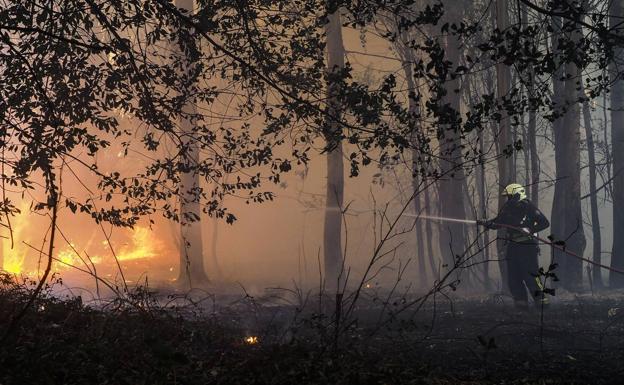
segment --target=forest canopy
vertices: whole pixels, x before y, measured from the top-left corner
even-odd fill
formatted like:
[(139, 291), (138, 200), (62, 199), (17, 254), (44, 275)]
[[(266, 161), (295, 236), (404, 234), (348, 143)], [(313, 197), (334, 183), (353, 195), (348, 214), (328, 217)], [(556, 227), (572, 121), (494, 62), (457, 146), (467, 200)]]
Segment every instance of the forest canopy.
[[(617, 64), (622, 44), (617, 5), (587, 1), (464, 2), (464, 8), (433, 1), (339, 2), (311, 1), (205, 1), (176, 3), (165, 0), (110, 2), (70, 0), (52, 3), (4, 1), (0, 15), (2, 81), (3, 186), (12, 186), (23, 192), (37, 190), (37, 210), (59, 205), (118, 226), (132, 226), (142, 217), (158, 213), (183, 224), (199, 220), (199, 211), (234, 222), (236, 216), (221, 203), (225, 196), (237, 196), (251, 203), (274, 199), (270, 184), (281, 184), (283, 174), (306, 166), (313, 155), (340, 152), (348, 163), (348, 175), (356, 177), (363, 165), (387, 170), (404, 163), (414, 179), (414, 186), (436, 187), (439, 201), (454, 202), (441, 208), (440, 215), (465, 217), (466, 178), (484, 171), (485, 164), (497, 163), (499, 189), (522, 174), (536, 201), (540, 180), (535, 141), (537, 125), (552, 125), (552, 139), (558, 161), (554, 180), (553, 233), (582, 255), (585, 247), (580, 201), (580, 108), (604, 95), (621, 81)], [(364, 45), (369, 34), (385, 40), (404, 72), (384, 74), (375, 80), (362, 78), (347, 59), (328, 65), (326, 54), (330, 51), (332, 15), (339, 15), (339, 26), (360, 31)], [(614, 146), (612, 164), (599, 173), (606, 185), (619, 195), (619, 157)], [(63, 196), (61, 174), (85, 186), (83, 196)], [(142, 154), (146, 164), (128, 168), (114, 162), (113, 151), (120, 160), (130, 152)], [(3, 206), (7, 226), (17, 210), (13, 195), (4, 193)], [(464, 250), (468, 244), (465, 235), (453, 237), (453, 250)], [(569, 266), (570, 281), (580, 282), (580, 262)], [(336, 206), (342, 206), (341, 193), (336, 193)], [(524, 155), (524, 170), (516, 163)], [(452, 233), (464, 233), (458, 226)]]

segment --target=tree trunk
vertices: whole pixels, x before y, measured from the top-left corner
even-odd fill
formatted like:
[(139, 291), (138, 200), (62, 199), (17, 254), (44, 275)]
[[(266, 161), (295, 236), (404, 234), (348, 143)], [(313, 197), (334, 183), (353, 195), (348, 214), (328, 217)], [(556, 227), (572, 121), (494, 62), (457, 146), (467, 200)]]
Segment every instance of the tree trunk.
[[(464, 226), (464, 237), (466, 241), (465, 248), (468, 252), (468, 255), (474, 255), (472, 262), (476, 264), (468, 269), (466, 278), (467, 289), (478, 290), (486, 289), (486, 280), (484, 280), (484, 263), (477, 263), (477, 255), (481, 253), (482, 248), (480, 243), (479, 230), (476, 226)], [(466, 177), (463, 182), (463, 189), (465, 200), (465, 212), (462, 218), (477, 218), (478, 216), (477, 200), (474, 196), (474, 192), (471, 194), (468, 177)], [(477, 287), (477, 283), (482, 286)]]
[[(425, 287), (427, 284), (427, 277), (425, 257), (425, 245), (423, 220), (417, 217), (414, 228), (416, 245), (416, 259), (418, 264), (421, 286)], [(422, 203), (420, 193), (414, 197), (414, 207), (415, 215), (418, 216), (422, 214)], [(418, 191), (420, 187), (418, 174), (413, 177), (414, 191)]]
[[(481, 163), (476, 171), (476, 180), (478, 199), (478, 214), (481, 219), (484, 219), (488, 217), (487, 207), (486, 184), (486, 176), (485, 163)], [(489, 269), (490, 249), (489, 245), (490, 241), (489, 236), (489, 231), (482, 231), (482, 244), (481, 246), (483, 251), (484, 265), (484, 278), (485, 285), (484, 289), (487, 291), (491, 291), (491, 283), (489, 275)], [(478, 131), (479, 150), (482, 155), (485, 151), (484, 136), (483, 130)]]
[[(587, 145), (588, 157), (590, 193), (590, 198), (592, 225), (593, 247), (593, 261), (599, 264), (601, 263), (602, 245), (600, 223), (598, 208), (598, 201), (596, 187), (596, 171), (595, 148), (589, 103), (585, 96), (583, 91), (580, 91), (580, 97), (584, 98), (582, 106)], [(603, 284), (602, 280), (601, 269), (594, 266), (592, 272), (593, 285), (597, 288), (602, 288)]]
[[(564, 108), (563, 119), (559, 118), (554, 123), (554, 134), (556, 169), (555, 195), (553, 200), (552, 221), (552, 229), (556, 238), (566, 241), (566, 248), (579, 255), (583, 255), (586, 243), (584, 234), (581, 202), (580, 167), (580, 111), (578, 101), (578, 90), (581, 86), (579, 79), (579, 68), (573, 63), (559, 64), (561, 69), (555, 75), (553, 79), (555, 109)], [(555, 251), (555, 257), (560, 266), (559, 274), (562, 284), (566, 289), (575, 291), (580, 290), (582, 283), (583, 270), (582, 261), (568, 256), (563, 252)], [(561, 19), (554, 17), (555, 36), (561, 28)], [(553, 36), (553, 53), (557, 50), (557, 38)], [(574, 33), (573, 38), (577, 38), (578, 34)], [(562, 80), (565, 71), (565, 80)]]
[[(444, 217), (461, 218), (465, 215), (463, 186), (465, 175), (462, 160), (461, 143), (462, 145), (460, 93), (459, 78), (447, 75), (444, 85), (444, 95), (441, 100), (444, 110), (445, 120), (438, 129), (438, 137), (440, 144), (440, 169), (442, 177), (438, 182), (440, 209), (440, 215)], [(440, 250), (444, 263), (451, 267), (455, 265), (456, 256), (463, 254), (466, 247), (463, 224), (450, 222), (440, 225)], [(460, 47), (458, 37), (447, 32), (444, 37), (444, 43), (446, 59), (451, 63), (451, 72), (460, 62)], [(453, 10), (447, 10), (448, 23), (460, 22), (460, 13)]]
[[(403, 68), (408, 88), (408, 101), (409, 121), (411, 136), (410, 140), (412, 148), (412, 178), (413, 194), (417, 194), (421, 186), (422, 177), (421, 172), (420, 155), (421, 147), (426, 144), (421, 142), (420, 124), (419, 126), (420, 113), (419, 98), (413, 75), (413, 70), (412, 68), (414, 61), (412, 50), (406, 43), (402, 48), (405, 50)], [(421, 282), (424, 287), (427, 278), (424, 252), (423, 221), (417, 217), (414, 229), (415, 231), (417, 258)], [(421, 205), (421, 199), (420, 195), (413, 196), (414, 211), (416, 216), (420, 215), (422, 210)]]
[[(530, 199), (535, 205), (539, 207), (539, 191), (540, 171), (539, 156), (537, 146), (536, 119), (536, 113), (532, 108), (529, 112), (527, 132), (528, 140), (528, 150), (530, 157), (530, 173), (531, 177), (530, 182)], [(530, 94), (534, 92), (533, 87), (534, 78), (532, 74), (529, 81), (531, 85), (530, 90), (529, 89)]]
[[(433, 234), (433, 230), (432, 221), (428, 220), (424, 224), (427, 243), (427, 252), (431, 269), (432, 275), (434, 280), (439, 276), (438, 265), (436, 262), (435, 255), (441, 255), (438, 253), (436, 254), (434, 250)], [(431, 209), (431, 187), (427, 187), (423, 192), (424, 196), (424, 213), (429, 216), (433, 215), (433, 211)]]
[(344, 279), (341, 237), (342, 210), (344, 189), (344, 172), (342, 142), (342, 132), (340, 124), (334, 119), (339, 119), (341, 112), (341, 107), (337, 98), (339, 91), (340, 85), (336, 78), (337, 74), (345, 68), (345, 50), (343, 44), (341, 18), (339, 9), (328, 16), (328, 22), (325, 26), (327, 49), (327, 69), (328, 73), (327, 96), (327, 112), (330, 117), (326, 118), (325, 137), (327, 144), (327, 172), (326, 207), (324, 225), (324, 262), (326, 289), (331, 293), (337, 293), (341, 287), (341, 283)]
[(527, 126), (524, 121), (524, 115), (522, 118), (522, 133), (521, 131), (522, 139), (522, 146), (523, 144), (522, 150), (523, 156), (524, 178), (524, 184), (529, 192), (530, 195), (529, 185), (531, 185), (531, 177), (530, 172), (531, 168), (530, 155), (530, 150), (526, 146), (529, 141), (528, 136), (528, 130)]
[[(480, 162), (475, 171), (475, 188), (477, 196), (477, 203), (473, 205), (474, 209), (472, 216), (478, 219), (485, 219), (488, 217), (487, 206), (486, 181), (486, 173), (485, 162)], [(490, 265), (489, 261), (490, 257), (490, 236), (489, 231), (477, 231), (478, 240), (477, 244), (482, 255), (483, 260), (482, 267), (482, 274), (483, 287), (486, 292), (492, 291), (492, 283), (489, 274)], [(480, 154), (485, 154), (485, 129), (477, 130), (477, 140)], [(467, 94), (469, 98), (468, 103), (472, 103), (474, 99), (479, 97), (478, 93), (474, 94), (470, 82), (466, 82)]]
[[(539, 157), (537, 148), (536, 119), (536, 112), (534, 108), (530, 107), (528, 113), (527, 137), (528, 143), (524, 143), (528, 146), (528, 153), (530, 157), (530, 174), (531, 178), (527, 182), (530, 186), (530, 192), (529, 197), (534, 204), (539, 207), (539, 188), (540, 172)], [(533, 98), (535, 95), (535, 77), (533, 68), (528, 68), (527, 91), (529, 98)], [(524, 26), (528, 26), (528, 12), (526, 4), (522, 3), (521, 5), (522, 21)]]
[[(506, 201), (506, 198), (502, 196), (503, 189), (508, 185), (515, 182), (515, 171), (513, 167), (513, 163), (514, 157), (508, 153), (508, 149), (513, 147), (510, 120), (506, 112), (502, 111), (496, 135), (499, 156), (497, 161), (499, 182), (498, 209), (500, 210)], [(510, 67), (502, 63), (497, 63), (496, 67), (497, 79), (497, 95), (499, 102), (508, 95), (510, 90), (511, 74)], [(503, 286), (504, 290), (508, 288), (507, 275), (507, 264), (505, 259), (506, 247), (504, 239), (506, 230), (498, 230), (497, 250)], [(496, 0), (496, 24), (498, 29), (502, 31), (509, 27), (508, 3), (507, 0)]]
[[(609, 146), (609, 129), (608, 125), (609, 123), (608, 118), (607, 105), (609, 105), (608, 101), (608, 97), (609, 93), (603, 91), (603, 108), (602, 106), (603, 114), (603, 138), (604, 146), (603, 144), (605, 161), (606, 165), (606, 174), (604, 178), (604, 183), (606, 183), (605, 190), (605, 200), (612, 196), (612, 182), (611, 175), (612, 163), (611, 150)], [(609, 70), (605, 69), (603, 73), (604, 79), (608, 79), (609, 75)]]
[[(186, 286), (192, 287), (197, 287), (208, 283), (208, 277), (205, 272), (203, 250), (203, 238), (201, 228), (201, 209), (199, 199), (193, 192), (199, 187), (199, 175), (195, 172), (190, 172), (181, 174), (180, 193), (180, 272), (178, 280)], [(199, 152), (196, 145), (188, 142), (186, 144), (189, 148), (188, 156), (191, 163), (195, 163), (199, 158)], [(183, 133), (193, 129), (191, 125), (186, 119), (182, 119), (180, 123)], [(184, 112), (190, 112), (188, 109)]]
[[(624, 100), (624, 80), (621, 73), (618, 69), (624, 56), (624, 49), (620, 45), (615, 50), (614, 60), (610, 66), (611, 94), (611, 113), (612, 167), (613, 182), (612, 187), (613, 213), (613, 244), (611, 266), (618, 269), (624, 269), (624, 223)], [(611, 26), (619, 25), (624, 15), (624, 0), (613, 0), (610, 6), (610, 20)], [(610, 274), (610, 286), (616, 288), (624, 287), (624, 274)], [(621, 26), (616, 32), (620, 35)]]
[[(463, 184), (465, 177), (461, 148), (462, 144), (460, 98), (459, 77), (448, 76), (444, 85), (445, 93), (441, 103), (450, 108), (448, 114), (450, 121), (440, 126), (438, 134), (440, 145), (440, 169), (443, 176), (438, 182), (440, 209), (441, 217), (462, 218), (465, 214)], [(450, 222), (441, 224), (439, 240), (444, 263), (452, 267), (455, 263), (456, 256), (462, 254), (465, 250), (464, 224)], [(452, 68), (460, 64), (460, 45), (457, 37), (447, 33), (445, 37), (445, 58), (452, 64)], [(450, 22), (458, 22), (460, 19), (459, 15), (450, 14)]]
[(214, 277), (218, 281), (223, 279), (223, 272), (220, 265), (218, 257), (218, 253), (217, 249), (219, 236), (218, 235), (219, 225), (220, 221), (218, 217), (215, 216), (213, 219), (213, 223), (211, 245), (210, 244), (211, 250), (211, 254), (212, 268), (214, 268), (213, 279)]
[[(205, 271), (201, 225), (201, 215), (200, 198), (197, 192), (200, 187), (200, 181), (198, 172), (182, 172), (180, 176), (179, 196), (180, 200), (180, 248), (179, 252), (180, 268), (178, 282), (190, 288), (201, 286), (207, 284), (209, 280)], [(199, 163), (199, 148), (197, 143), (193, 138), (193, 122), (188, 118), (196, 113), (195, 105), (189, 102), (183, 108), (184, 116), (180, 118), (179, 124), (182, 134), (183, 146), (187, 148), (187, 157), (186, 161), (190, 166)], [(188, 10), (193, 10), (193, 0), (176, 0), (176, 6)], [(187, 62), (189, 68), (194, 63)]]
[[(562, 190), (561, 184), (556, 181), (554, 185), (554, 197), (551, 212), (551, 233), (559, 237), (564, 233), (562, 219), (562, 206), (564, 190)], [(557, 68), (553, 75), (553, 91), (552, 104), (557, 114), (564, 109), (563, 97), (565, 90), (563, 67), (560, 65), (558, 56), (556, 56), (557, 62)], [(563, 130), (563, 119), (559, 118), (553, 121), (553, 130), (555, 146), (555, 161), (556, 175), (561, 175), (562, 171), (560, 169), (566, 160), (562, 157), (563, 153), (557, 144), (561, 142), (560, 136)], [(557, 41), (556, 34), (561, 33), (561, 24), (562, 22), (560, 17), (553, 17), (552, 22), (553, 32), (551, 36), (551, 44), (553, 53), (556, 53), (557, 45)], [(555, 257), (559, 259), (565, 257), (553, 250)]]

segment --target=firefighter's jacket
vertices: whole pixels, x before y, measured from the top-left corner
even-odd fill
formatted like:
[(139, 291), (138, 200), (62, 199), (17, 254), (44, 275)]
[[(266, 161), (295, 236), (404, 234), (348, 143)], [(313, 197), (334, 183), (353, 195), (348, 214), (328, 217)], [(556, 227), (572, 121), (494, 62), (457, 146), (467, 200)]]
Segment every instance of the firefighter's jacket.
[[(526, 199), (521, 200), (512, 198), (505, 203), (501, 209), (497, 217), (489, 221), (489, 227), (495, 229), (501, 228), (500, 224), (511, 226), (521, 229), (527, 228), (531, 235), (547, 228), (551, 225), (545, 216), (530, 200)], [(529, 242), (533, 238), (528, 234), (519, 230), (507, 229), (507, 239), (514, 242)]]

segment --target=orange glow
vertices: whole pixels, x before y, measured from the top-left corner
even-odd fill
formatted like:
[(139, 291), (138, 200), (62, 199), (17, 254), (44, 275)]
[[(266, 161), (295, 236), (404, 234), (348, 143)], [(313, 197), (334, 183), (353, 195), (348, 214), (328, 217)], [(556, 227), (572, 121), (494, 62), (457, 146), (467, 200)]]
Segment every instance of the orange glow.
[(162, 247), (162, 242), (155, 237), (153, 232), (147, 227), (136, 226), (132, 231), (131, 240), (131, 245), (124, 245), (117, 254), (117, 258), (121, 261), (151, 258), (156, 257)]
[(57, 253), (55, 257), (54, 266), (56, 271), (65, 270), (71, 269), (72, 266), (76, 267), (80, 267), (86, 263), (92, 263), (97, 264), (101, 262), (101, 258), (97, 256), (92, 256), (90, 262), (87, 259), (83, 254), (82, 259), (77, 253), (77, 248), (75, 244), (71, 243)]
[[(23, 242), (25, 234), (24, 234), (28, 224), (28, 216), (30, 212), (30, 206), (28, 202), (22, 201), (18, 207), (21, 212), (10, 218), (11, 226), (11, 232), (10, 234), (7, 228), (2, 235), (7, 238), (2, 238), (2, 251), (4, 258), (2, 269), (9, 273), (16, 274), (22, 274), (24, 266), (24, 261), (29, 251), (27, 247)], [(11, 236), (12, 234), (13, 242), (11, 242)]]
[[(18, 274), (18, 275), (22, 272), (25, 255), (18, 252), (15, 248), (11, 250), (9, 245), (8, 249), (11, 251), (9, 254), (4, 254), (6, 255), (4, 263), (3, 268), (6, 272), (13, 274)], [(7, 247), (3, 246), (3, 249), (7, 249)]]
[[(2, 240), (2, 248), (3, 262), (0, 269), (12, 274), (35, 277), (42, 272), (36, 269), (41, 269), (39, 252), (32, 247), (41, 247), (37, 242), (41, 236), (32, 232), (32, 215), (28, 201), (19, 205), (20, 213), (10, 218), (13, 238), (13, 246), (8, 229), (4, 230), (0, 235), (7, 238)], [(110, 268), (116, 271), (117, 267), (107, 240), (97, 240), (97, 233), (92, 233), (88, 240), (76, 240), (64, 245), (60, 241), (54, 254), (53, 272), (76, 273), (72, 266), (80, 268), (90, 270), (91, 263), (102, 266), (104, 274), (110, 276)], [(121, 230), (111, 242), (112, 248), (120, 262), (127, 262), (123, 268), (141, 274), (141, 267), (129, 262), (134, 261), (141, 262), (141, 266), (150, 266), (154, 264), (144, 265), (142, 261), (153, 259), (158, 264), (161, 256), (167, 256), (165, 242), (157, 237), (155, 233), (147, 226), (135, 226), (134, 229)], [(169, 267), (171, 262), (164, 262)], [(43, 260), (45, 266), (45, 254)]]
[(62, 268), (67, 267), (67, 265), (71, 265), (75, 266), (79, 263), (79, 259), (73, 249), (71, 248), (76, 246), (73, 244), (69, 245), (64, 249), (57, 254), (56, 259), (60, 262), (55, 265)]
[(259, 340), (257, 336), (249, 336), (244, 338), (244, 342), (250, 345), (253, 345), (259, 343)]

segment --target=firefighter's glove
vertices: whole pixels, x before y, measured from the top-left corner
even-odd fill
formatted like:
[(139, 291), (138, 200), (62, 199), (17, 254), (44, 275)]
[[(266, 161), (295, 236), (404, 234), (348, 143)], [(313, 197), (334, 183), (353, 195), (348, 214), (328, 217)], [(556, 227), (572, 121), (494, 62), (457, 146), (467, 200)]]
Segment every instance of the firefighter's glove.
[(531, 229), (527, 227), (524, 227), (520, 230), (531, 238), (533, 238), (537, 236), (537, 233), (535, 233), (531, 232)]
[(478, 225), (482, 226), (489, 230), (491, 230), (495, 228), (494, 222), (491, 220), (477, 220), (477, 225)]

